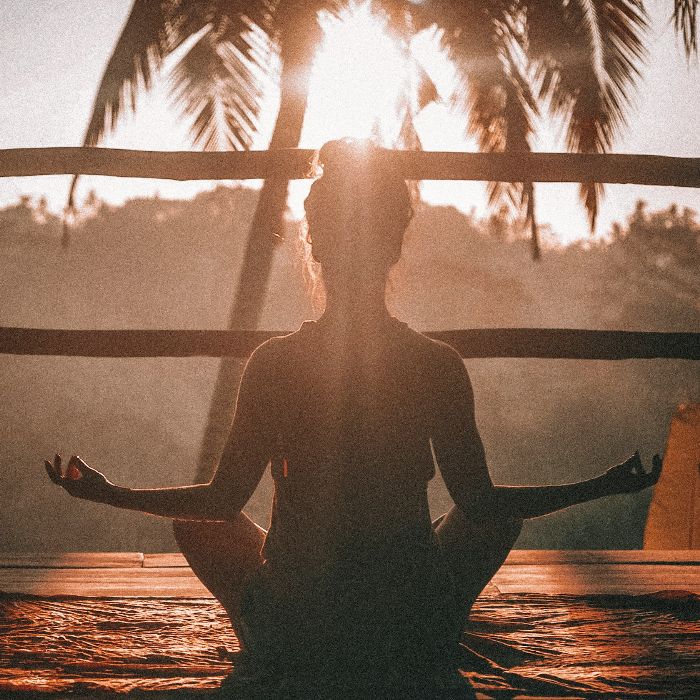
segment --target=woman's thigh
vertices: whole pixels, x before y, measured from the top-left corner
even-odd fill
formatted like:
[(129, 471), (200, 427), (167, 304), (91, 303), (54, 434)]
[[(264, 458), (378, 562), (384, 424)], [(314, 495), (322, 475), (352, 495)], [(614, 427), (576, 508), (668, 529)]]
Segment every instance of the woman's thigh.
[(497, 514), (464, 513), (456, 504), (451, 510), (432, 523), (444, 555), (454, 579), (458, 595), (467, 606), (471, 605), (503, 563), (518, 537), (522, 528), (522, 520), (501, 517)]
[(233, 521), (217, 522), (174, 520), (173, 527), (176, 541), (193, 571), (207, 588), (224, 606), (235, 628), (239, 619), (240, 603), (245, 583), (262, 562), (261, 553), (266, 531), (241, 512)]

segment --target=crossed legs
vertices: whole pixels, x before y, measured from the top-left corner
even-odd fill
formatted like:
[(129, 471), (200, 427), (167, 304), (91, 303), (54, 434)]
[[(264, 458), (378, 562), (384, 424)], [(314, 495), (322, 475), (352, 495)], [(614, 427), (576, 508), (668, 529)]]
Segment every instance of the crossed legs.
[(466, 620), (474, 602), (506, 559), (522, 529), (523, 520), (504, 517), (500, 513), (475, 512), (468, 514), (455, 505), (445, 514), (433, 522), (433, 526), (452, 574), (458, 594), (464, 607), (464, 619)]
[[(266, 532), (242, 512), (234, 520), (225, 522), (173, 521), (176, 541), (195, 574), (224, 607), (242, 647), (245, 643), (240, 634), (240, 606), (242, 594), (248, 578), (262, 562), (261, 552)], [(522, 520), (502, 518), (498, 513), (466, 513), (454, 505), (451, 510), (436, 520), (433, 525), (462, 601), (466, 620), (473, 603), (503, 563), (522, 529)]]

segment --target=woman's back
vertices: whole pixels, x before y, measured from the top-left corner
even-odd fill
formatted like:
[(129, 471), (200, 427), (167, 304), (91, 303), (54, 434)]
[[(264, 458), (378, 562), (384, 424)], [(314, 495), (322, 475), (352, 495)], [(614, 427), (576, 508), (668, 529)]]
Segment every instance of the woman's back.
[[(84, 499), (174, 518), (175, 536), (194, 572), (224, 606), (245, 652), (221, 691), (238, 698), (447, 698), (473, 696), (456, 670), (460, 631), (468, 611), (515, 543), (525, 518), (536, 517), (605, 495), (637, 491), (657, 482), (662, 464), (657, 454), (651, 473), (645, 473), (638, 454), (599, 477), (574, 484), (548, 487), (494, 487), (488, 472), (483, 446), (474, 418), (474, 394), (460, 355), (449, 346), (427, 339), (388, 315), (384, 297), (388, 273), (399, 259), (404, 233), (413, 213), (408, 185), (380, 150), (333, 141), (320, 150), (324, 175), (315, 181), (305, 202), (309, 230), (304, 240), (312, 276), (322, 267), (326, 304), (321, 322), (306, 322), (297, 333), (267, 341), (254, 352), (241, 379), (235, 417), (215, 475), (209, 484), (163, 489), (126, 489), (115, 485), (74, 455), (64, 474), (59, 455), (44, 464), (51, 480)], [(276, 484), (271, 528), (268, 535), (241, 511), (270, 462)], [(436, 460), (455, 505), (432, 530), (426, 491)]]
[(452, 582), (432, 529), (427, 502), (427, 484), (435, 472), (429, 439), (439, 388), (443, 347), (388, 316), (378, 325), (345, 333), (332, 321), (305, 322), (298, 332), (272, 341), (263, 351), (271, 382), (264, 388), (268, 429), (276, 438), (272, 463), (275, 491), (271, 525), (263, 551), (264, 563), (249, 586), (242, 612), (258, 635), (249, 645), (272, 664), (309, 664), (312, 659), (331, 670), (348, 658), (378, 677), (413, 671), (420, 677), (430, 677), (430, 669), (450, 662), (459, 630), (459, 617)]
[(361, 328), (353, 338), (329, 321), (305, 322), (298, 332), (277, 340), (270, 358), (274, 368), (274, 396), (269, 399), (270, 434), (276, 436), (271, 467), (276, 489), (271, 526), (265, 550), (266, 559), (291, 561), (300, 558), (305, 566), (315, 559), (320, 567), (338, 550), (363, 541), (380, 543), (407, 531), (429, 535), (431, 531), (426, 492), (427, 484), (435, 473), (429, 438), (435, 412), (440, 346), (388, 315), (381, 324), (363, 332)]

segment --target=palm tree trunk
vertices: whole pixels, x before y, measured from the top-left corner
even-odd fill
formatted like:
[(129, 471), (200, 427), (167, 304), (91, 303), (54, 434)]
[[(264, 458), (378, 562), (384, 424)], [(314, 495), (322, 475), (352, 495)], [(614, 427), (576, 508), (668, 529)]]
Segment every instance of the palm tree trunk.
[[(247, 242), (234, 300), (229, 314), (228, 329), (235, 330), (256, 328), (264, 305), (275, 249), (284, 236), (284, 220), (289, 180), (273, 178), (265, 181), (261, 190)], [(196, 482), (205, 482), (210, 478), (223, 450), (234, 413), (237, 387), (243, 363), (237, 358), (223, 357), (220, 364), (197, 463)], [(296, 148), (300, 139), (304, 116), (307, 107), (310, 66), (287, 60), (282, 67), (280, 106), (269, 149)]]

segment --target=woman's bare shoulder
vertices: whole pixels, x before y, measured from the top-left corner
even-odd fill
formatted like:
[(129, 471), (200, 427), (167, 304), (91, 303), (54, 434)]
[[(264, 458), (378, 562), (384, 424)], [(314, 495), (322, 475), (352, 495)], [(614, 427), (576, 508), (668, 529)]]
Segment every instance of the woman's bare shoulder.
[(247, 366), (250, 368), (263, 371), (277, 366), (288, 358), (291, 350), (308, 341), (309, 321), (306, 321), (301, 324), (300, 328), (287, 334), (271, 337), (255, 348), (248, 360)]
[(416, 350), (425, 356), (427, 360), (431, 361), (437, 365), (448, 366), (464, 365), (460, 354), (454, 347), (443, 341), (429, 337), (423, 333), (415, 330), (404, 324), (407, 337)]

